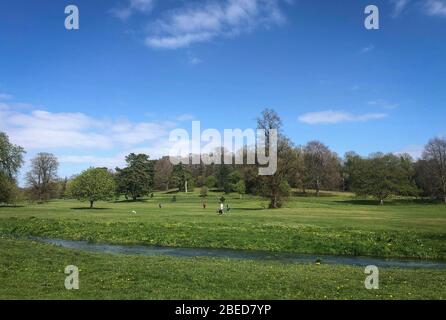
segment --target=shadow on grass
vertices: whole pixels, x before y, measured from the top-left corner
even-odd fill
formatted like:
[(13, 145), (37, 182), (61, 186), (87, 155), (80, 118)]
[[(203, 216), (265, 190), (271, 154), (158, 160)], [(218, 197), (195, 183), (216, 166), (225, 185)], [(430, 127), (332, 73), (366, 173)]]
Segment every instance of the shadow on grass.
[(235, 208), (231, 208), (231, 210), (244, 211), (255, 211), (266, 210), (266, 208), (241, 208), (233, 207)]
[(86, 207), (76, 207), (72, 208), (69, 209), (73, 210), (77, 210), (79, 211), (88, 210), (112, 210), (109, 208), (100, 208), (92, 207), (94, 208)]
[(179, 190), (175, 189), (177, 190), (174, 190), (166, 191), (165, 194), (175, 194), (179, 193)]
[(22, 208), (26, 206), (23, 205), (0, 205), (0, 208)]
[(292, 196), (297, 197), (317, 197), (315, 198), (331, 197), (336, 196), (336, 194), (330, 193), (325, 191), (320, 193), (318, 197), (316, 193), (317, 192), (304, 192), (306, 193), (299, 191), (293, 191), (291, 194)]
[[(434, 205), (437, 204), (441, 204), (441, 201), (428, 199), (390, 199), (384, 201), (384, 206), (410, 205), (411, 204), (430, 204)], [(375, 199), (353, 199), (349, 200), (340, 200), (334, 201), (338, 203), (358, 205), (376, 206), (380, 206), (380, 201)]]
[(149, 201), (149, 199), (135, 199), (137, 200), (129, 199), (125, 199), (123, 200), (116, 200), (112, 202), (115, 203), (142, 203), (140, 202), (145, 203)]

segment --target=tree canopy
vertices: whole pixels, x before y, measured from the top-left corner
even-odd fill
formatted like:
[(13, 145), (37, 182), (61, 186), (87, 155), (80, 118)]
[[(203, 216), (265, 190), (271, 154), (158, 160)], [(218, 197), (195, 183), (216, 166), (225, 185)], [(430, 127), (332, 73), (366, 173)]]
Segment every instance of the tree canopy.
[(152, 192), (154, 184), (154, 166), (153, 162), (149, 160), (149, 156), (145, 154), (137, 154), (131, 153), (126, 158), (127, 167), (122, 169), (116, 167), (116, 180), (118, 193), (131, 196), (133, 200), (148, 195)]
[(68, 193), (75, 198), (81, 201), (89, 201), (90, 205), (92, 209), (95, 201), (105, 201), (113, 198), (116, 186), (112, 174), (105, 168), (91, 168), (84, 171), (78, 176), (71, 180), (68, 185)]

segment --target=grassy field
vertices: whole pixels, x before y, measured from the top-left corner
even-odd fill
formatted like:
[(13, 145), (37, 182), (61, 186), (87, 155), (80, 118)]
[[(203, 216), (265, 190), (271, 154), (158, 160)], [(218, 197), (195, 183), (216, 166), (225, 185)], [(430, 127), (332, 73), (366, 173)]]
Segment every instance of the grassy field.
[[(439, 204), (432, 204), (402, 199), (391, 200), (381, 207), (372, 201), (360, 200), (348, 194), (325, 193), (321, 197), (301, 196), (292, 197), (282, 209), (268, 210), (266, 200), (248, 196), (241, 200), (237, 195), (225, 196), (231, 208), (229, 213), (222, 216), (216, 214), (220, 193), (213, 193), (206, 199), (207, 209), (202, 208), (202, 200), (197, 193), (176, 195), (176, 202), (172, 202), (173, 193), (156, 193), (154, 198), (136, 202), (119, 201), (96, 203), (96, 209), (88, 209), (88, 204), (69, 200), (13, 207), (0, 207), (0, 280), (0, 298), (115, 298), (174, 299), (217, 298), (338, 299), (445, 298), (446, 270), (411, 270), (385, 269), (381, 271), (380, 290), (364, 290), (364, 269), (359, 267), (307, 264), (289, 264), (267, 261), (244, 261), (223, 259), (126, 256), (80, 252), (36, 243), (25, 238), (33, 236), (113, 243), (214, 248), (227, 248), (284, 252), (434, 259), (446, 260), (446, 206)], [(63, 268), (70, 263), (81, 268), (81, 289), (75, 292), (65, 291)]]

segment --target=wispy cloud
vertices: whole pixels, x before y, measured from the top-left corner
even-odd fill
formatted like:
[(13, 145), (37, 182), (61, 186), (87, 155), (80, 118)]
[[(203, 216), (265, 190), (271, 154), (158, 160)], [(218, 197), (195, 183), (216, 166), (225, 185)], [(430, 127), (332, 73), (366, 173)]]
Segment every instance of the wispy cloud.
[(13, 98), (13, 96), (9, 94), (0, 92), (0, 100), (9, 100)]
[(110, 9), (110, 13), (117, 18), (124, 21), (128, 19), (136, 12), (147, 14), (151, 12), (154, 6), (154, 0), (130, 0), (123, 6)]
[(379, 107), (383, 109), (390, 110), (391, 110), (395, 109), (399, 107), (399, 104), (390, 102), (386, 100), (382, 99), (377, 99), (379, 100), (373, 100), (368, 102), (369, 105)]
[(394, 152), (395, 155), (398, 155), (409, 154), (412, 158), (417, 159), (421, 158), (423, 153), (424, 147), (423, 145), (410, 145), (397, 152)]
[(205, 42), (220, 37), (232, 37), (241, 34), (250, 32), (260, 27), (268, 27), (281, 24), (286, 20), (279, 6), (280, 0), (226, 0), (218, 1), (212, 0), (191, 5), (168, 12), (165, 16), (154, 23), (145, 41), (147, 45), (152, 48), (175, 49), (187, 47), (195, 43)]
[(428, 0), (426, 3), (425, 7), (426, 11), (427, 14), (433, 16), (442, 16), (446, 17), (446, 1), (442, 0)]
[(202, 60), (196, 57), (192, 57), (192, 56), (188, 58), (188, 60), (189, 64), (194, 65), (196, 65), (202, 63)]
[(391, 2), (394, 6), (394, 9), (392, 13), (392, 17), (396, 18), (397, 17), (404, 11), (409, 3), (409, 0), (391, 0)]
[(364, 54), (369, 52), (375, 49), (375, 46), (374, 45), (371, 45), (367, 46), (361, 49), (361, 53), (365, 53)]
[(176, 120), (181, 122), (194, 120), (195, 118), (195, 116), (190, 114), (183, 114), (178, 116), (177, 115)]
[(300, 122), (312, 125), (319, 124), (335, 124), (345, 122), (365, 122), (365, 121), (382, 119), (387, 117), (387, 114), (381, 113), (352, 114), (348, 112), (328, 110), (329, 111), (314, 112), (301, 115), (298, 119)]

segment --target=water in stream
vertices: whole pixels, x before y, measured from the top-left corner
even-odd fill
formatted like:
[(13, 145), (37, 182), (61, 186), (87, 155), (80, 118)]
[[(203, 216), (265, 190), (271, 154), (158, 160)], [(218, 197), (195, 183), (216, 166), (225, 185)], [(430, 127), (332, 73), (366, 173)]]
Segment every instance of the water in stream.
[(371, 257), (351, 256), (320, 255), (308, 254), (276, 253), (257, 251), (226, 249), (184, 248), (118, 245), (94, 243), (83, 241), (52, 239), (32, 238), (34, 240), (62, 247), (90, 252), (96, 252), (114, 254), (141, 255), (152, 256), (164, 255), (187, 258), (194, 257), (212, 257), (232, 259), (276, 261), (286, 263), (314, 263), (318, 261), (323, 264), (332, 264), (360, 266), (374, 265), (378, 267), (417, 268), (446, 269), (446, 262), (440, 261), (418, 260), (395, 259), (375, 258)]

